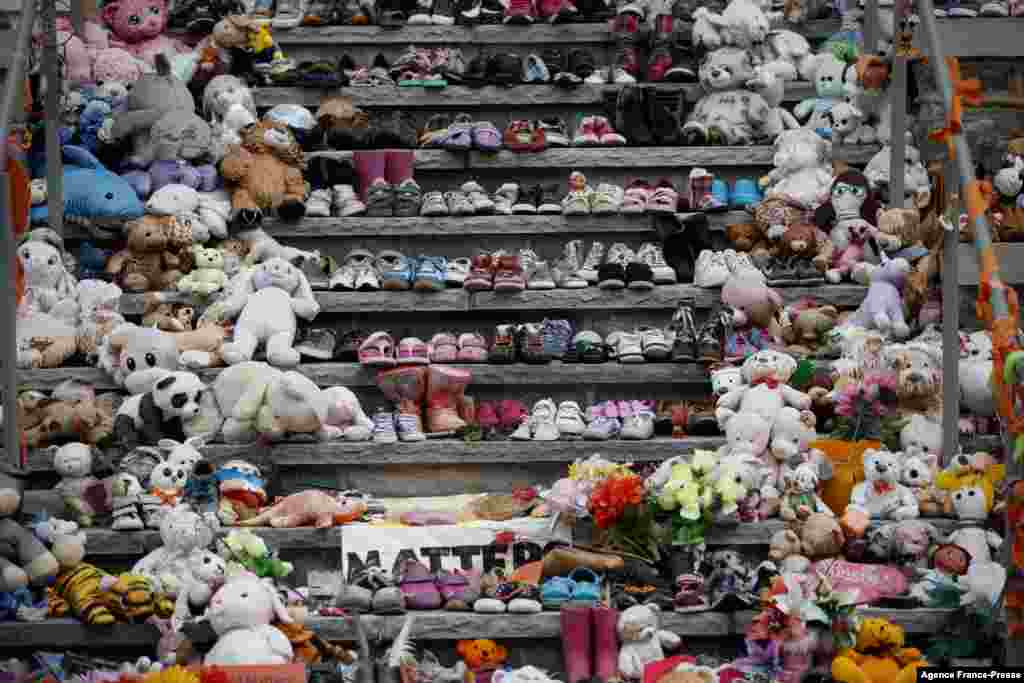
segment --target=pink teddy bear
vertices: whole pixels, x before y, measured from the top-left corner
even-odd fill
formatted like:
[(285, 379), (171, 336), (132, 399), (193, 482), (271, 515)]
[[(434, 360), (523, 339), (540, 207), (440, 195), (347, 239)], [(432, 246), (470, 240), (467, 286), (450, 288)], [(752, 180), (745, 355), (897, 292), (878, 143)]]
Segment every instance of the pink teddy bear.
[(165, 0), (111, 0), (102, 8), (102, 18), (112, 32), (111, 45), (125, 50), (151, 65), (155, 65), (155, 56), (163, 52), (169, 59), (175, 54), (191, 51), (182, 41), (164, 35), (168, 21), (168, 13)]
[[(56, 18), (57, 42), (63, 48), (63, 80), (71, 85), (115, 81), (126, 83), (137, 81), (147, 66), (125, 50), (110, 46), (108, 31), (98, 23), (89, 21), (84, 22), (82, 34), (76, 36), (70, 17), (62, 16)], [(44, 39), (41, 33), (33, 34), (34, 47), (42, 48)]]

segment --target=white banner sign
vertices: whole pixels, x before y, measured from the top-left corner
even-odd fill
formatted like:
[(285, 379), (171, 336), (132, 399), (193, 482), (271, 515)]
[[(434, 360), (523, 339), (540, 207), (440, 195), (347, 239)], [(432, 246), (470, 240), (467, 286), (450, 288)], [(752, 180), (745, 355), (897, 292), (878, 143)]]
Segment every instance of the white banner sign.
[[(343, 526), (341, 535), (343, 576), (350, 577), (367, 566), (380, 566), (397, 574), (396, 568), (407, 559), (419, 560), (432, 572), (457, 569), (488, 571), (495, 568), (506, 568), (510, 562), (515, 567), (542, 559), (544, 546), (553, 541), (569, 542), (569, 533), (563, 526), (552, 532), (550, 520), (525, 518), (501, 522), (485, 522), (468, 526), (387, 527), (353, 524)], [(507, 541), (511, 536), (515, 543), (496, 543), (496, 540)]]

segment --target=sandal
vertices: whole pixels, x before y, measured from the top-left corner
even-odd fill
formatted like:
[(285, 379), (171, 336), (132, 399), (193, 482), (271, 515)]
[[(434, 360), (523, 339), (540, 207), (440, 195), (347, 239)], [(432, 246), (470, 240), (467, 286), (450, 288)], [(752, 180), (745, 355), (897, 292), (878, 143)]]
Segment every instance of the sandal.
[(415, 610), (430, 610), (439, 609), (442, 604), (442, 597), (434, 578), (425, 565), (418, 561), (409, 559), (401, 565), (401, 577), (398, 586), (404, 596), (407, 608)]
[(541, 596), (544, 609), (560, 609), (562, 605), (570, 601), (573, 597), (575, 589), (575, 582), (568, 578), (564, 577), (553, 577), (545, 581), (541, 589)]
[(602, 597), (601, 583), (602, 579), (597, 573), (590, 569), (585, 567), (578, 567), (569, 575), (569, 579), (573, 581), (574, 587), (572, 595), (572, 602), (599, 603)]
[(500, 131), (495, 127), (493, 123), (486, 121), (483, 121), (474, 123), (471, 132), (473, 144), (479, 151), (486, 152), (495, 152), (501, 149), (502, 143)]
[(379, 368), (388, 368), (397, 366), (395, 355), (395, 344), (391, 335), (386, 332), (379, 331), (372, 334), (360, 345), (358, 353), (359, 361), (364, 367)]

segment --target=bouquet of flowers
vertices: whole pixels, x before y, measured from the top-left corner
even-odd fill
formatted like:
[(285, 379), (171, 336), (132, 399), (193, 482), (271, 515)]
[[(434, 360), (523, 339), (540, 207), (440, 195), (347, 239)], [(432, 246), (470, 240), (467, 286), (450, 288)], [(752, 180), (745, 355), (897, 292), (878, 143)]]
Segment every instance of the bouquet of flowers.
[(602, 545), (610, 549), (634, 555), (649, 561), (655, 561), (660, 558), (658, 537), (659, 528), (654, 518), (654, 508), (646, 494), (642, 477), (627, 469), (614, 473), (598, 482), (593, 488), (589, 497), (588, 509), (603, 537)]
[(691, 545), (703, 542), (707, 527), (717, 514), (729, 514), (737, 509), (737, 502), (746, 496), (746, 489), (732, 477), (717, 476), (719, 460), (716, 452), (696, 449), (689, 463), (678, 463), (672, 466), (669, 479), (654, 495), (661, 509), (668, 512), (674, 512), (672, 524), (672, 544), (677, 545)]
[(250, 572), (261, 578), (281, 579), (293, 571), (293, 564), (278, 559), (277, 554), (269, 549), (264, 540), (248, 529), (234, 529), (218, 541), (218, 552), (228, 563), (227, 574), (230, 575), (244, 571)]
[(549, 490), (544, 492), (542, 496), (548, 506), (559, 515), (565, 515), (572, 518), (583, 518), (589, 516), (589, 500), (592, 492), (598, 485), (611, 476), (633, 473), (629, 466), (602, 459), (597, 453), (585, 460), (578, 460), (569, 466), (569, 476), (555, 482)]
[(896, 435), (903, 424), (896, 426), (893, 421), (899, 422), (896, 416), (897, 400), (895, 375), (887, 373), (874, 373), (866, 375), (861, 381), (847, 383), (837, 391), (835, 400), (836, 424), (831, 437), (853, 442), (865, 439), (883, 439), (895, 429)]

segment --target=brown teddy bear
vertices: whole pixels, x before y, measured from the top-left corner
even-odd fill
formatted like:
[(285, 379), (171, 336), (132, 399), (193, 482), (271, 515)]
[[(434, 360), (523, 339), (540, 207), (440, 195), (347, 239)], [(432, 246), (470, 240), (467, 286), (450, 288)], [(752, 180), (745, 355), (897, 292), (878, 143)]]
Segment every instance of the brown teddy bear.
[(803, 550), (803, 554), (812, 560), (833, 557), (840, 554), (845, 544), (846, 538), (841, 526), (834, 516), (819, 512), (810, 514), (799, 526), (799, 533)]
[(726, 230), (728, 238), (736, 251), (749, 253), (755, 265), (763, 265), (773, 256), (774, 251), (760, 228), (754, 223), (737, 223), (728, 225)]
[(195, 309), (192, 305), (164, 301), (162, 297), (155, 293), (147, 293), (144, 298), (144, 307), (142, 321), (143, 327), (155, 327), (166, 332), (178, 332), (194, 330)]
[(782, 328), (782, 336), (787, 345), (794, 346), (799, 346), (811, 349), (816, 348), (825, 334), (832, 330), (839, 322), (839, 310), (830, 304), (796, 311), (787, 311)]
[(303, 152), (287, 125), (264, 120), (240, 130), (242, 145), (231, 149), (221, 163), (221, 173), (229, 187), (236, 222), (244, 226), (259, 225), (265, 212), (276, 211), (280, 219), (297, 220), (305, 215), (306, 186), (302, 173), (304, 162)]
[(812, 259), (817, 256), (819, 251), (818, 230), (816, 226), (804, 223), (796, 223), (787, 226), (779, 244), (778, 256), (784, 259)]
[(169, 289), (184, 275), (181, 260), (171, 249), (172, 222), (178, 222), (172, 217), (152, 216), (148, 215), (126, 224), (127, 247), (111, 257), (106, 266), (106, 272), (118, 279), (122, 287), (128, 291), (139, 292)]
[(18, 425), (23, 432), (26, 447), (35, 448), (71, 440), (93, 445), (101, 444), (112, 436), (113, 431), (115, 407), (111, 397), (77, 400), (55, 400), (41, 395), (36, 392), (26, 392), (18, 397)]

